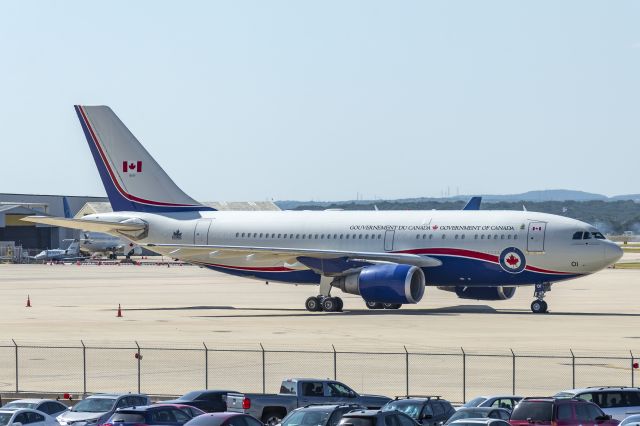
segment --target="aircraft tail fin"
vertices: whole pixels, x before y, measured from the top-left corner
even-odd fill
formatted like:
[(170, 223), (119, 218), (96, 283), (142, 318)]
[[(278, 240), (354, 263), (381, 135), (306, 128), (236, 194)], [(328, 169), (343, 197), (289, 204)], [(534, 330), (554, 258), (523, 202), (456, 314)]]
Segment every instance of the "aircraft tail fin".
[(178, 187), (110, 108), (106, 106), (84, 106), (76, 105), (75, 109), (86, 137), (112, 207), (113, 211), (134, 211), (159, 213), (164, 212), (213, 210), (212, 208), (204, 206), (190, 197)]
[(463, 208), (462, 210), (480, 210), (481, 200), (482, 202), (482, 197), (478, 196), (474, 197), (472, 197)]
[(68, 202), (67, 197), (63, 197), (63, 203), (64, 217), (67, 218), (72, 218), (71, 213), (70, 207)]

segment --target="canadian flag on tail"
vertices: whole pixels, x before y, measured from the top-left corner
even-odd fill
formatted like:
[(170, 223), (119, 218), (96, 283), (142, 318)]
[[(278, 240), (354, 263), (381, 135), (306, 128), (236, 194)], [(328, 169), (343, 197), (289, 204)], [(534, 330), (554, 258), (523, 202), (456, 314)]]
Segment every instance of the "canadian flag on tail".
[(134, 172), (142, 172), (142, 161), (132, 162), (126, 161), (126, 160), (122, 162), (122, 171), (125, 173)]

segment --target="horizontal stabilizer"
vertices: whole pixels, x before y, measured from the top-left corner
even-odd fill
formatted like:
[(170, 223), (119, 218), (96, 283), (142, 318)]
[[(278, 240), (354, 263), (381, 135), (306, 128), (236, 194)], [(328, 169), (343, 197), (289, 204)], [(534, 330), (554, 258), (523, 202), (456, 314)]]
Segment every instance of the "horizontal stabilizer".
[(89, 220), (64, 218), (49, 216), (28, 216), (21, 219), (21, 220), (34, 223), (43, 224), (67, 228), (106, 233), (143, 231), (146, 227), (146, 225), (142, 223), (125, 223)]

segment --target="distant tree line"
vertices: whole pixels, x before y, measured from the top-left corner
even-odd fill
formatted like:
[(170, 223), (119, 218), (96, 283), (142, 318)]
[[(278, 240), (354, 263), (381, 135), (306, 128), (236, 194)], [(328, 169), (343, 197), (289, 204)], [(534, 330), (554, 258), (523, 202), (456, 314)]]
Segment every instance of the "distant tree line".
[[(610, 234), (620, 234), (625, 231), (633, 231), (640, 234), (640, 204), (632, 201), (546, 201), (542, 202), (502, 202), (482, 203), (481, 210), (522, 210), (524, 205), (528, 211), (548, 213), (574, 218), (591, 224), (599, 228), (602, 232)], [(460, 210), (467, 203), (463, 201), (419, 201), (411, 202), (377, 201), (369, 203), (356, 202), (334, 203), (328, 206), (306, 205), (300, 205), (294, 210), (319, 210), (332, 209), (355, 210), (406, 210)]]

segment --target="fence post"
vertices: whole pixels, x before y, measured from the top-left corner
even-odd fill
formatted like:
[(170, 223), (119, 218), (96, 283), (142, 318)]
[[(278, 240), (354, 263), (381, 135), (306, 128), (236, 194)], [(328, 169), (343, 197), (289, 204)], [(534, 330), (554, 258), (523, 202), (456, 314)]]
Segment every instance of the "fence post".
[(87, 378), (86, 359), (86, 347), (82, 339), (81, 341), (82, 346), (83, 364), (83, 395), (84, 397), (87, 393)]
[(631, 387), (633, 387), (635, 386), (634, 373), (634, 367), (635, 361), (634, 356), (632, 350), (630, 350), (631, 362)]
[(570, 351), (572, 359), (572, 389), (575, 389), (575, 367), (576, 367), (575, 362), (575, 356), (571, 348), (570, 347)]
[(265, 350), (261, 342), (260, 345), (262, 353), (262, 391), (264, 395), (266, 392), (266, 365)]
[(208, 349), (205, 342), (203, 342), (205, 358), (205, 389), (208, 389), (208, 364)]
[(516, 390), (515, 392), (516, 384), (516, 356), (512, 348), (510, 348), (510, 350), (512, 354), (512, 395), (516, 395)]
[(18, 346), (14, 339), (12, 339), (15, 349), (15, 385), (16, 393), (19, 393), (19, 361), (18, 350)]
[(466, 354), (463, 348), (461, 346), (462, 356), (462, 371), (463, 391), (463, 403), (466, 403)]
[(337, 353), (334, 345), (332, 343), (333, 353), (333, 364), (334, 376), (334, 380), (337, 380)]
[(405, 364), (406, 382), (406, 397), (409, 397), (409, 354), (405, 344), (404, 348), (405, 352)]
[(135, 341), (135, 342), (137, 349), (137, 392), (141, 394), (141, 349), (137, 341)]

